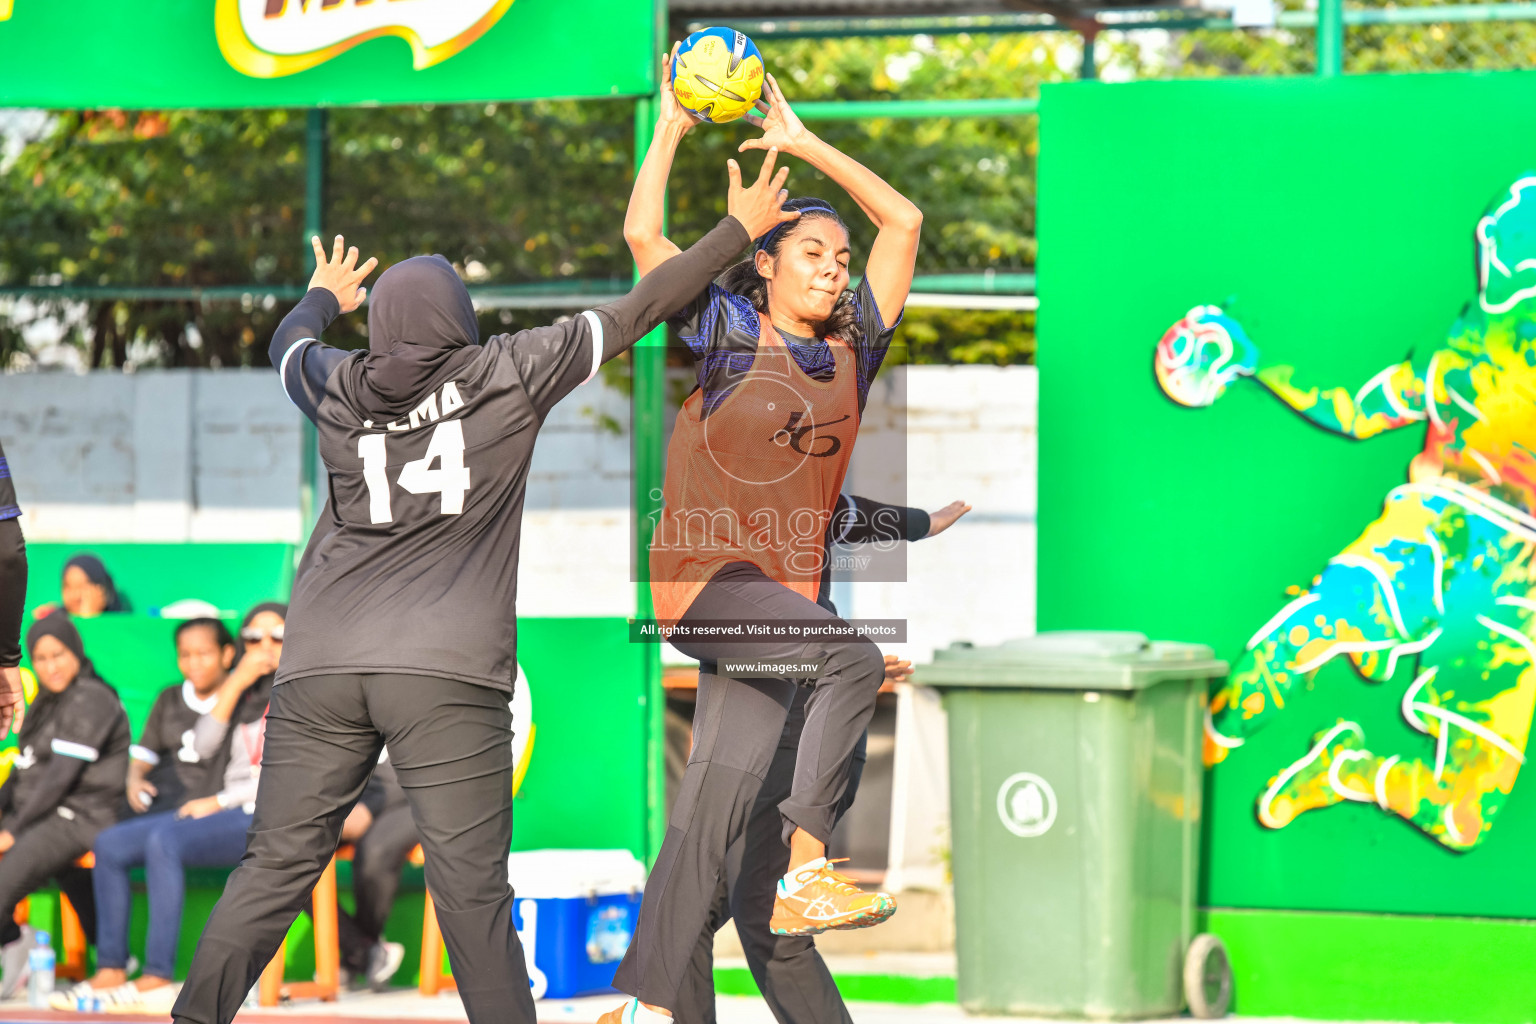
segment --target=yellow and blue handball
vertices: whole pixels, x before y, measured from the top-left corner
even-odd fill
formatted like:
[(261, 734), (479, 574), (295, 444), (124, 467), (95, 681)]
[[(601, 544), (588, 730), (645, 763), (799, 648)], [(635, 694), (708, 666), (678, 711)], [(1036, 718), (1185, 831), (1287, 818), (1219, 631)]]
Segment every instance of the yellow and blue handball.
[(674, 64), (673, 93), (684, 108), (716, 124), (736, 120), (752, 110), (761, 95), (765, 72), (763, 59), (756, 45), (743, 33), (729, 28), (711, 27), (693, 33), (682, 42)]

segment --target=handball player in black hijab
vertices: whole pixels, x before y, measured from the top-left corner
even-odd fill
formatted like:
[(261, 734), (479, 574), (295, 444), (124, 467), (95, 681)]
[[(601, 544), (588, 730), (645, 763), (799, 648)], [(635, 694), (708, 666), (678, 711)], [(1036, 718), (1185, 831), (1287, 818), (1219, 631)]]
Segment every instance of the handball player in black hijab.
[(210, 919), (172, 1016), (194, 1024), (229, 1024), (335, 851), (342, 824), (386, 744), (422, 840), (426, 873), (459, 992), (472, 1023), (536, 1021), (523, 952), (513, 925), (506, 861), (512, 833), (511, 691), (514, 677), (516, 569), (526, 477), (537, 431), (553, 405), (708, 286), (754, 238), (799, 215), (783, 210), (785, 176), (770, 153), (755, 184), (743, 188), (733, 160), (726, 218), (691, 248), (648, 273), (627, 296), (557, 324), (478, 342), (474, 306), (452, 266), (440, 256), (414, 257), (381, 274), (369, 310), (369, 350), (346, 353), (318, 341), (326, 326), (364, 300), (362, 283), (375, 266), (337, 236), (329, 260), (315, 238), (317, 268), (308, 293), (277, 329), (269, 354), (288, 396), (317, 426), (321, 454), (329, 474), (329, 494), (296, 575), (281, 656), (271, 696), (257, 803), (246, 852)]

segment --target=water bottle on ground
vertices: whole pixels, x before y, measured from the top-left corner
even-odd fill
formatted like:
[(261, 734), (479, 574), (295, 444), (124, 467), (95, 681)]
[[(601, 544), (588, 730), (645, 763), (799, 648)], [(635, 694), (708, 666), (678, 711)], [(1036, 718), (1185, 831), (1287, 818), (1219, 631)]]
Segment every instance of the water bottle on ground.
[(36, 931), (33, 946), (29, 951), (28, 958), (29, 973), (27, 983), (28, 1003), (31, 1008), (48, 1009), (54, 989), (55, 977), (55, 953), (51, 945), (51, 936), (46, 931)]

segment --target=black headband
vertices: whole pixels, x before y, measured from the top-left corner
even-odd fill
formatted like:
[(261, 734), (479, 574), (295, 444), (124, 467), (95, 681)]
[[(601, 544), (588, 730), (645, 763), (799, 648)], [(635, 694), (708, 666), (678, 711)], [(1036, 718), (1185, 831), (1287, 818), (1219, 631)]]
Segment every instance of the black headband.
[(755, 247), (757, 251), (766, 251), (768, 245), (779, 230), (790, 224), (798, 223), (804, 215), (816, 212), (825, 212), (830, 214), (834, 217), (838, 217), (837, 212), (828, 205), (812, 205), (792, 211), (802, 214), (801, 218), (796, 218), (796, 220), (783, 222), (777, 225), (757, 240)]

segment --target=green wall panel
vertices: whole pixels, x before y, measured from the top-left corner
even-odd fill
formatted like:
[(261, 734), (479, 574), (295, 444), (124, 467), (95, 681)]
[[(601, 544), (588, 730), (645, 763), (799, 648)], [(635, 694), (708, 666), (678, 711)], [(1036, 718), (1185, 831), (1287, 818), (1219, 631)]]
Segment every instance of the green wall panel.
[(101, 558), (119, 591), (128, 598), (133, 611), (142, 614), (187, 598), (204, 600), (225, 611), (239, 616), (257, 602), (283, 599), (291, 589), (295, 559), (295, 546), (281, 543), (121, 543), (75, 544), (29, 542), (27, 609), (59, 602), (64, 564), (76, 554), (91, 553)]
[[(1152, 374), (1152, 351), (1165, 330), (1197, 303), (1220, 303), (1246, 327), (1268, 363), (1291, 363), (1312, 382), (1358, 387), (1382, 367), (1441, 344), (1474, 287), (1473, 227), (1488, 202), (1536, 163), (1536, 73), (1047, 85), (1042, 92), (1040, 322), (1041, 421), (1038, 603), (1040, 628), (1117, 628), (1208, 644), (1235, 660), (1252, 634), (1372, 521), (1424, 442), (1422, 427), (1355, 442), (1312, 427), (1250, 381), (1239, 381), (1212, 407), (1188, 410), (1163, 397)], [(1406, 679), (1365, 683), (1337, 658), (1284, 714), (1209, 774), (1205, 903), (1220, 906), (1536, 918), (1536, 894), (1526, 862), (1536, 840), (1536, 781), (1521, 777), (1481, 847), (1455, 853), (1372, 805), (1353, 803), (1315, 811), (1276, 831), (1258, 824), (1254, 802), (1278, 771), (1305, 753), (1314, 735), (1344, 717), (1360, 722), (1377, 746), (1433, 757), (1433, 741), (1408, 729), (1398, 708)]]
[(1328, 1020), (1366, 1019), (1422, 1022), (1455, 1021), (1459, 1024), (1528, 1024), (1536, 1019), (1536, 992), (1529, 984), (1530, 964), (1536, 960), (1536, 922), (1463, 918), (1231, 910), (1216, 907), (1205, 913), (1202, 927), (1223, 937), (1234, 972), (1234, 1012), (1245, 1016), (1310, 1018)]

